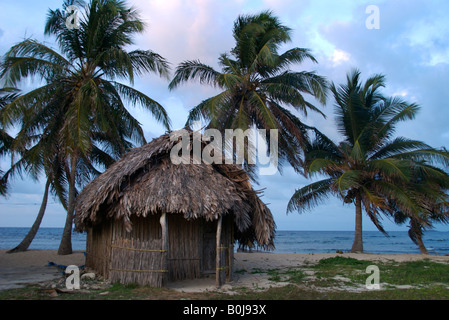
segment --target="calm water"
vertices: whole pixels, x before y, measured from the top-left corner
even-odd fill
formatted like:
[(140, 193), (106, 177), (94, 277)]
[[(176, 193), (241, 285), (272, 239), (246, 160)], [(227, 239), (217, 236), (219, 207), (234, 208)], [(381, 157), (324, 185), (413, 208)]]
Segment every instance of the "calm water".
[[(337, 250), (350, 251), (352, 244), (354, 235), (354, 231), (277, 231), (275, 240), (276, 250), (273, 252), (284, 253), (325, 253), (334, 252)], [(386, 237), (378, 231), (364, 231), (364, 248), (365, 252), (390, 254), (413, 253), (419, 253), (419, 249), (408, 237), (407, 232), (403, 231), (389, 232), (390, 237)], [(41, 228), (38, 232), (29, 249), (58, 249), (63, 229), (61, 228)], [(425, 233), (424, 242), (430, 253), (445, 254), (449, 254), (449, 232), (430, 231)], [(0, 228), (0, 249), (9, 249), (15, 247), (21, 241), (28, 231), (28, 228)], [(73, 250), (85, 250), (86, 244), (86, 234), (73, 233), (72, 238), (72, 246)]]
[[(63, 228), (40, 228), (29, 248), (30, 249), (49, 249), (58, 250), (63, 231)], [(23, 239), (28, 232), (30, 228), (0, 228), (0, 249), (11, 249), (18, 245)], [(86, 246), (86, 234), (74, 233), (72, 235), (72, 250), (85, 250)]]
[[(350, 251), (354, 238), (354, 231), (277, 231), (275, 242), (276, 248), (275, 252), (284, 253), (330, 253), (339, 250), (346, 252)], [(389, 232), (389, 238), (377, 231), (363, 231), (364, 248), (364, 252), (390, 254), (420, 253), (418, 246), (414, 244), (408, 236), (407, 231), (395, 231)], [(424, 236), (424, 243), (430, 253), (436, 253), (440, 255), (449, 254), (449, 232), (427, 231)]]

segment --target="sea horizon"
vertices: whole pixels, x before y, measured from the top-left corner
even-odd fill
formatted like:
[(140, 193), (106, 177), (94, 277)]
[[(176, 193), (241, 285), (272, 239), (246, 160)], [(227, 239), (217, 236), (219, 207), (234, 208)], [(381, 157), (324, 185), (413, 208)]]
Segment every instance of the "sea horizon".
[[(334, 253), (338, 250), (344, 252), (350, 252), (352, 245), (354, 235), (354, 231), (346, 231), (338, 230), (334, 231), (318, 230), (277, 230), (275, 240), (275, 250), (269, 252), (278, 253)], [(388, 231), (388, 237), (377, 231), (363, 231), (364, 239), (364, 251), (368, 253), (383, 254), (420, 254), (418, 246), (412, 242), (408, 235), (407, 231)], [(39, 230), (29, 249), (37, 249), (58, 250), (63, 228), (53, 227), (42, 227)], [(449, 231), (430, 230), (424, 233), (423, 241), (430, 254), (436, 254), (440, 255), (449, 254)], [(18, 245), (30, 229), (29, 227), (0, 227), (0, 249), (10, 249)], [(72, 237), (72, 248), (76, 251), (82, 251), (86, 249), (86, 233), (73, 232)]]

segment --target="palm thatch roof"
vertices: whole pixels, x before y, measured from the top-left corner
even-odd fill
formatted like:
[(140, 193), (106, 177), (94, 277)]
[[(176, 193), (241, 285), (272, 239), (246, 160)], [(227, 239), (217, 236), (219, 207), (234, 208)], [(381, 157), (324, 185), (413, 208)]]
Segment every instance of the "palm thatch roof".
[[(144, 146), (133, 149), (83, 189), (76, 199), (75, 227), (77, 231), (85, 231), (87, 227), (98, 224), (107, 219), (121, 219), (128, 231), (132, 228), (130, 217), (134, 215), (144, 217), (148, 215), (163, 213), (182, 214), (187, 220), (203, 218), (209, 221), (216, 220), (220, 216), (232, 214), (234, 218), (235, 239), (243, 246), (259, 246), (265, 249), (274, 249), (273, 239), (275, 232), (275, 222), (269, 209), (258, 197), (258, 192), (252, 189), (247, 172), (241, 166), (225, 164), (172, 164), (170, 157), (171, 150), (179, 141), (170, 141), (170, 134), (165, 134)], [(190, 151), (193, 149), (192, 143), (194, 136), (192, 131), (188, 131), (191, 139)], [(202, 142), (202, 149), (206, 145)]]

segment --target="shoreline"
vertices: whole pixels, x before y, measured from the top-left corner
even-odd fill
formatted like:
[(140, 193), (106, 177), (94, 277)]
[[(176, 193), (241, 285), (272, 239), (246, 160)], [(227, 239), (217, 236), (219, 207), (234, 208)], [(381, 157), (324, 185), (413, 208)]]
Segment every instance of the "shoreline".
[[(307, 230), (276, 230), (275, 244), (276, 248), (272, 253), (296, 253), (301, 254), (314, 253), (318, 254), (325, 253), (333, 253), (338, 250), (347, 253), (351, 251), (354, 231), (319, 231), (315, 230), (311, 231)], [(366, 252), (377, 254), (420, 254), (418, 246), (411, 241), (406, 231), (390, 231), (389, 238), (378, 231), (366, 231), (364, 234), (364, 248)], [(54, 228), (40, 228), (29, 250), (57, 250), (59, 246), (59, 241), (54, 241), (60, 238), (63, 228), (52, 227)], [(425, 244), (430, 254), (442, 255), (449, 254), (449, 249), (447, 246), (449, 239), (449, 231), (430, 230), (424, 234)], [(0, 227), (2, 231), (2, 239), (0, 239), (0, 250), (13, 248), (22, 241), (29, 229), (21, 227)], [(72, 234), (72, 248), (75, 250), (86, 250), (86, 234), (80, 234), (76, 232)], [(253, 252), (259, 250), (264, 251), (259, 248), (254, 248)]]

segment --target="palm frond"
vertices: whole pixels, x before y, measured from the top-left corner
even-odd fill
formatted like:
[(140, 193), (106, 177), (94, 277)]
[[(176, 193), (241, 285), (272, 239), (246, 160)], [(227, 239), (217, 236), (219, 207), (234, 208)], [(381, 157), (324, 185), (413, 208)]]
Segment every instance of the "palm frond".
[(169, 75), (170, 66), (167, 60), (160, 55), (150, 50), (136, 50), (129, 53), (130, 59), (135, 73), (141, 75), (147, 72), (157, 72), (161, 76), (168, 79)]
[(181, 63), (177, 68), (175, 72), (175, 76), (169, 85), (169, 89), (171, 90), (175, 88), (180, 85), (180, 84), (189, 80), (197, 80), (202, 84), (204, 83), (214, 85), (218, 85), (216, 80), (219, 73), (211, 67), (201, 63), (201, 62), (197, 60), (195, 61), (186, 61)]
[(163, 106), (157, 102), (146, 95), (135, 89), (120, 83), (116, 82), (112, 82), (113, 85), (120, 94), (128, 100), (134, 104), (140, 104), (144, 108), (150, 111), (157, 121), (161, 122), (169, 131), (170, 129), (171, 123), (167, 113)]
[(295, 191), (295, 192), (289, 201), (287, 207), (287, 212), (291, 212), (296, 211), (301, 212), (305, 211), (310, 210), (323, 201), (326, 200), (331, 193), (331, 187), (333, 183), (333, 179), (325, 179), (310, 184), (302, 188)]
[(394, 157), (398, 155), (403, 158), (405, 152), (426, 149), (430, 149), (430, 146), (422, 142), (423, 141), (412, 140), (402, 137), (397, 137), (392, 140), (380, 145), (378, 149), (375, 149), (373, 154), (369, 156), (369, 159), (374, 160), (383, 158)]
[(70, 64), (66, 59), (50, 48), (34, 40), (26, 40), (14, 46), (6, 53), (3, 64), (3, 69), (0, 77), (4, 79), (6, 85), (15, 87), (22, 80), (28, 77), (33, 76), (50, 81), (67, 74), (70, 70)]

